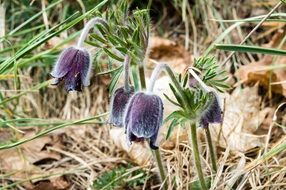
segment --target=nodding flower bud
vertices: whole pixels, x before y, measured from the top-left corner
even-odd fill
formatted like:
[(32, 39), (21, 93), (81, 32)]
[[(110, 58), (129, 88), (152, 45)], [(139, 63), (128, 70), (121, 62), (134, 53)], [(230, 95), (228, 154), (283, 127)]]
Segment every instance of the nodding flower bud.
[(60, 55), (57, 61), (51, 74), (54, 78), (56, 78), (55, 82), (52, 84), (57, 84), (61, 81), (64, 81), (65, 87), (67, 91), (81, 91), (82, 89), (82, 84), (83, 86), (87, 86), (90, 84), (89, 77), (91, 70), (91, 60), (90, 55), (87, 50), (86, 50), (82, 48), (68, 47), (70, 48), (65, 49)]
[(119, 87), (114, 93), (111, 98), (110, 109), (110, 114), (109, 123), (119, 127), (123, 126), (123, 115), (127, 104), (129, 100), (134, 93), (134, 88), (132, 87), (130, 87), (128, 91), (123, 87)]
[(222, 110), (219, 104), (219, 102), (218, 97), (216, 93), (212, 91), (208, 92), (208, 94), (210, 97), (207, 108), (202, 112), (202, 115), (200, 121), (200, 125), (205, 128), (209, 126), (210, 123), (221, 123), (222, 121)]
[(161, 99), (159, 96), (152, 94), (148, 94), (141, 92), (137, 92), (139, 93), (134, 94), (130, 100), (125, 111), (124, 118), (124, 123), (127, 134), (127, 140), (131, 145), (132, 141), (142, 141), (145, 139), (149, 139), (150, 147), (153, 149), (157, 149), (158, 147), (156, 143), (159, 130), (162, 124), (163, 116), (163, 104)]

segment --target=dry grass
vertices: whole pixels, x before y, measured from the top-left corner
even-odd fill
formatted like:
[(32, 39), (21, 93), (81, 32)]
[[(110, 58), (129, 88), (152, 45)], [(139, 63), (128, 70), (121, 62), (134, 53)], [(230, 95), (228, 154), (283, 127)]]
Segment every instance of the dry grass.
[[(141, 169), (146, 173), (145, 182), (137, 187), (137, 189), (160, 189), (159, 181), (156, 172), (156, 167), (153, 163), (143, 166), (138, 166), (129, 158), (127, 153), (117, 147), (110, 137), (110, 126), (103, 124), (74, 125), (51, 133), (52, 142), (44, 145), (43, 150), (58, 155), (57, 159), (45, 158), (31, 164), (41, 170), (40, 174), (31, 177), (24, 166), (20, 171), (21, 175), (15, 177), (11, 171), (1, 170), (4, 165), (0, 165), (1, 184), (0, 189), (12, 183), (17, 183), (12, 189), (87, 189), (103, 174), (121, 166), (127, 167), (130, 163), (134, 163), (127, 169), (126, 173)], [(265, 127), (263, 134), (269, 141), (261, 146), (245, 152), (234, 151), (224, 147), (217, 147), (218, 157), (218, 171), (215, 175), (211, 169), (209, 157), (203, 134), (201, 132), (201, 157), (204, 167), (204, 172), (207, 178), (212, 181), (211, 189), (284, 189), (286, 185), (286, 153), (282, 152), (256, 165), (252, 162), (262, 155), (266, 144), (268, 150), (278, 145), (286, 142), (285, 131), (277, 127), (273, 120), (264, 123)], [(81, 93), (72, 93), (68, 94), (61, 88), (50, 87), (37, 93), (29, 93), (14, 102), (5, 110), (1, 110), (1, 115), (6, 115), (15, 109), (25, 117), (72, 120), (85, 118), (107, 112), (109, 96), (106, 88), (109, 79), (105, 77), (97, 77), (92, 79), (92, 86)], [(239, 7), (241, 3), (225, 1), (233, 9), (229, 10), (222, 9), (223, 4), (215, 5), (215, 2), (198, 1), (195, 10), (202, 12), (196, 17), (189, 17), (188, 24), (181, 20), (181, 14), (175, 14), (170, 19), (168, 15), (169, 5), (164, 7), (161, 20), (155, 26), (154, 31), (158, 36), (163, 29), (165, 37), (178, 41), (182, 44), (189, 40), (188, 49), (195, 56), (207, 48), (210, 43), (225, 30), (225, 24), (209, 20), (209, 18), (243, 18), (247, 15), (254, 14), (249, 7), (265, 11), (262, 5), (258, 1)], [(190, 189), (190, 185), (198, 182), (192, 160), (192, 149), (188, 140), (177, 138), (174, 142), (175, 146), (171, 148), (161, 148), (162, 156), (165, 162), (169, 183), (174, 185), (169, 189)], [(21, 75), (30, 76), (21, 82), (21, 89), (28, 89), (43, 75), (47, 77), (46, 71), (40, 70), (22, 71)], [(225, 67), (233, 74), (239, 65), (249, 63), (260, 58), (251, 54), (243, 54), (232, 58), (233, 65), (229, 64)], [(238, 27), (225, 41), (238, 43), (245, 35), (245, 31), (254, 28), (248, 25), (246, 29)], [(265, 107), (276, 108), (284, 98), (269, 99), (264, 93), (260, 102), (261, 110)], [(265, 28), (264, 37), (249, 39), (261, 44), (270, 40), (270, 36), (279, 29), (273, 30)], [(9, 82), (2, 82), (1, 89), (14, 89), (14, 84)], [(22, 130), (34, 134), (40, 129), (32, 126)], [(220, 62), (227, 57), (226, 53), (215, 52)], [(276, 122), (283, 124), (283, 115), (284, 111), (280, 111)], [(8, 132), (8, 137), (22, 137), (18, 132)], [(237, 79), (234, 75), (229, 82), (238, 87)], [(185, 36), (185, 26), (189, 26), (190, 38)], [(14, 148), (24, 160), (26, 155), (21, 153), (20, 149)], [(5, 97), (10, 96), (16, 92), (4, 92)], [(190, 13), (190, 7), (194, 4), (188, 4), (187, 13)], [(140, 175), (128, 180), (140, 179)], [(267, 33), (268, 29), (272, 33)], [(125, 189), (129, 187), (120, 187)]]

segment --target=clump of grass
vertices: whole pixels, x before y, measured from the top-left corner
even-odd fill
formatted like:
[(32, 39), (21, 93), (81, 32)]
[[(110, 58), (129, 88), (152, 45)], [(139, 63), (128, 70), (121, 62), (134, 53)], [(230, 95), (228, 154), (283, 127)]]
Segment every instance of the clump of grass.
[(93, 186), (96, 190), (100, 190), (127, 189), (137, 189), (142, 186), (144, 185), (147, 175), (145, 171), (140, 168), (132, 168), (135, 167), (129, 164), (126, 167), (122, 166), (118, 166), (112, 169), (101, 174), (94, 182)]

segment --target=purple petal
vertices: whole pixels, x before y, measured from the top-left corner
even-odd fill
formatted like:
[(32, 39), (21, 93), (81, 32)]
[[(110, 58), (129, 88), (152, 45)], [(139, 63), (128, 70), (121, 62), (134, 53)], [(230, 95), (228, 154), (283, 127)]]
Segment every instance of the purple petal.
[(51, 73), (52, 76), (56, 78), (61, 78), (63, 77), (69, 72), (74, 59), (77, 54), (78, 50), (77, 49), (73, 47), (66, 48), (68, 49), (63, 50), (58, 59), (56, 63), (52, 72)]
[(65, 87), (67, 91), (80, 91), (82, 90), (81, 85), (82, 87), (81, 82), (81, 75), (78, 71), (77, 73), (73, 72), (69, 72), (64, 78), (65, 82)]
[(156, 95), (150, 95), (140, 92), (134, 95), (131, 99), (129, 104), (128, 105), (127, 111), (125, 114), (125, 123), (124, 123), (127, 128), (127, 130), (129, 130), (138, 138), (149, 138), (153, 136), (154, 134), (158, 133), (158, 131), (162, 123), (163, 115), (163, 105), (162, 101), (160, 97)]
[(209, 104), (207, 108), (202, 114), (201, 120), (200, 122), (203, 128), (204, 127), (209, 127), (207, 126), (211, 123), (221, 123), (222, 121), (222, 114), (221, 116), (222, 111), (220, 106), (219, 103), (217, 95), (216, 96), (215, 92), (209, 92), (210, 97)]
[(82, 60), (80, 60), (81, 65), (82, 63), (81, 75), (81, 79), (83, 86), (88, 86), (90, 85), (90, 81), (91, 65), (92, 67), (90, 55), (86, 50), (83, 50), (83, 54), (85, 55), (81, 56)]
[(114, 125), (119, 126), (123, 126), (123, 115), (127, 104), (129, 100), (134, 93), (134, 89), (132, 86), (131, 88), (128, 92), (123, 89), (125, 88), (121, 87), (116, 90), (112, 96), (111, 100), (110, 117), (109, 122)]
[(69, 91), (81, 91), (82, 87), (82, 85), (86, 86), (89, 85), (89, 74), (91, 69), (90, 56), (88, 52), (84, 49), (79, 49), (72, 47), (70, 47), (63, 51), (60, 56), (56, 64), (52, 73), (51, 73), (53, 77), (57, 78), (64, 81), (66, 90)]

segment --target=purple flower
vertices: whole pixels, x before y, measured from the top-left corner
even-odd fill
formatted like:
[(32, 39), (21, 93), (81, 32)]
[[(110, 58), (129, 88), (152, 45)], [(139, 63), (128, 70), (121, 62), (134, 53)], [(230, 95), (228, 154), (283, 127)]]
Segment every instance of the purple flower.
[(218, 98), (216, 94), (216, 93), (211, 91), (211, 92), (208, 93), (210, 97), (210, 99), (208, 103), (208, 107), (202, 113), (201, 119), (200, 121), (200, 125), (205, 128), (209, 126), (210, 123), (221, 123), (222, 121), (222, 112), (221, 108), (219, 104)]
[(142, 141), (145, 139), (149, 139), (150, 147), (153, 149), (157, 149), (158, 147), (156, 144), (156, 142), (159, 130), (162, 124), (163, 116), (163, 104), (161, 99), (158, 95), (148, 94), (141, 92), (137, 92), (139, 93), (134, 94), (130, 100), (125, 111), (124, 118), (124, 123), (127, 134), (127, 139), (130, 145), (132, 141)]
[(119, 87), (114, 93), (111, 98), (111, 108), (109, 122), (114, 125), (119, 127), (123, 126), (123, 116), (125, 109), (126, 106), (129, 100), (134, 93), (134, 88), (132, 87), (129, 88), (131, 89), (127, 91), (123, 88), (125, 87)]
[(74, 47), (70, 47), (66, 49), (60, 54), (60, 55), (57, 61), (51, 74), (55, 79), (55, 82), (52, 84), (57, 84), (61, 81), (64, 81), (65, 87), (67, 91), (81, 91), (82, 89), (82, 84), (83, 86), (87, 86), (90, 84), (89, 77), (91, 69), (91, 59), (89, 53), (84, 49), (79, 49)]

